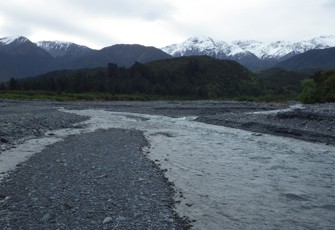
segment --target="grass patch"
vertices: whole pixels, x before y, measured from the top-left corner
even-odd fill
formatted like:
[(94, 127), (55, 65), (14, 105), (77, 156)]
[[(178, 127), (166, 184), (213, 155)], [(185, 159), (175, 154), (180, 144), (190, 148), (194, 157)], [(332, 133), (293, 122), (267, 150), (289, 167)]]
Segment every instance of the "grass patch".
[[(121, 94), (101, 93), (97, 92), (79, 93), (71, 93), (59, 92), (61, 93), (46, 91), (0, 91), (0, 99), (23, 100), (40, 100), (63, 101), (160, 101), (158, 100), (174, 101), (202, 100), (205, 98), (184, 97), (176, 96), (147, 95), (143, 94)], [(294, 97), (287, 98), (289, 97), (279, 96), (267, 95), (265, 96), (254, 97), (252, 96), (243, 96), (231, 98), (208, 98), (206, 99), (237, 101), (260, 102), (286, 102), (290, 100), (298, 100)]]
[(150, 99), (145, 95), (115, 95), (107, 93), (64, 93), (60, 93), (44, 91), (0, 91), (0, 99), (25, 100), (43, 100), (66, 101), (112, 101), (131, 100), (135, 100), (144, 101)]
[(64, 101), (146, 101), (169, 100), (195, 100), (196, 98), (187, 97), (169, 96), (152, 95), (138, 94), (116, 94), (95, 92), (81, 93), (71, 93), (59, 92), (61, 93), (46, 91), (0, 91), (0, 99), (21, 100), (41, 100)]

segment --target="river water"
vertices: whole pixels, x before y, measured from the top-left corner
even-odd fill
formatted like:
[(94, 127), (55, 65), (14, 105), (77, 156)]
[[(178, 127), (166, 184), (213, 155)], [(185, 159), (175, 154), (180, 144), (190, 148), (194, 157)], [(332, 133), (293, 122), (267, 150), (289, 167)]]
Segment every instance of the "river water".
[(316, 144), (293, 139), (267, 135), (258, 135), (251, 132), (195, 122), (192, 117), (176, 118), (161, 116), (91, 110), (70, 110), (69, 112), (92, 117), (86, 124), (93, 130), (100, 128), (112, 128), (134, 129), (143, 131), (151, 146), (143, 151), (165, 171), (169, 180), (174, 183), (177, 193), (176, 198), (178, 202), (176, 209), (179, 214), (194, 220), (194, 229), (335, 229), (335, 147), (322, 144)]
[[(268, 135), (260, 135), (246, 131), (201, 123), (194, 121), (194, 117), (174, 118), (163, 116), (108, 111), (102, 110), (71, 110), (59, 109), (62, 111), (92, 117), (81, 124), (86, 128), (76, 129), (67, 129), (54, 132), (52, 137), (39, 139), (36, 143), (36, 151), (27, 146), (34, 146), (30, 143), (20, 146), (12, 152), (4, 153), (2, 157), (8, 156), (13, 158), (27, 150), (26, 154), (30, 155), (41, 150), (41, 146), (50, 144), (61, 140), (67, 136), (90, 132), (100, 129), (118, 128), (143, 131), (150, 145), (144, 148), (143, 152), (163, 169), (169, 181), (173, 182), (176, 190), (176, 210), (180, 216), (185, 216), (194, 221), (194, 229), (299, 229), (335, 229), (335, 147), (322, 144), (316, 144), (288, 138)], [(17, 161), (3, 158), (0, 162), (12, 162), (12, 170), (21, 159)]]

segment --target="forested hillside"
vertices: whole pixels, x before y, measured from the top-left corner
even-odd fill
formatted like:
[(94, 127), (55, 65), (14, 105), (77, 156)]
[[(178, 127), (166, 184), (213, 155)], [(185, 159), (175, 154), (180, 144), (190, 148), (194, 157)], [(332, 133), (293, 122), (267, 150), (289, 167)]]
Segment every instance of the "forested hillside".
[(284, 70), (274, 70), (255, 74), (251, 72), (246, 68), (234, 61), (216, 59), (206, 56), (195, 56), (193, 57), (182, 57), (151, 62), (146, 64), (142, 64), (137, 62), (129, 68), (119, 67), (115, 64), (111, 63), (105, 68), (55, 71), (36, 77), (16, 80), (12, 79), (5, 84), (0, 85), (0, 89), (11, 90), (38, 91), (44, 91), (60, 93), (82, 93), (93, 92), (108, 93), (114, 95), (144, 95), (166, 97), (171, 97), (197, 99), (216, 99), (220, 98), (225, 99), (239, 98), (247, 100), (257, 97), (266, 97), (270, 99), (278, 97), (285, 98), (293, 98), (299, 94), (301, 89), (301, 80), (306, 79), (305, 75), (288, 72)]

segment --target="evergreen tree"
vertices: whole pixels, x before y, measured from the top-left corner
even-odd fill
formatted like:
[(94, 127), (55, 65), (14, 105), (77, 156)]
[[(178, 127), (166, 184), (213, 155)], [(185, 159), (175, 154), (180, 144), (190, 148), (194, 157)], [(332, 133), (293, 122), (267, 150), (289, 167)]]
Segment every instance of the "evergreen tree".
[(0, 86), (0, 90), (5, 90), (6, 88), (4, 83), (1, 83)]
[(110, 77), (116, 77), (118, 73), (118, 69), (119, 69), (117, 65), (113, 63), (108, 63), (107, 70), (107, 75)]
[(16, 79), (15, 78), (11, 78), (9, 82), (8, 88), (10, 89), (8, 90), (17, 90), (18, 88), (18, 84)]

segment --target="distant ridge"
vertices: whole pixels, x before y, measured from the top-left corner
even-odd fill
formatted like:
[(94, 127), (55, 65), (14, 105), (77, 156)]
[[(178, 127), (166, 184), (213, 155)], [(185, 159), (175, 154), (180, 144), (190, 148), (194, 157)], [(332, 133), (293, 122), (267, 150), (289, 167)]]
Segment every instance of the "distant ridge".
[[(139, 45), (120, 44), (107, 47), (97, 50), (70, 42), (52, 41), (43, 41), (34, 43), (25, 37), (21, 36), (0, 38), (0, 82), (10, 79), (11, 77), (20, 78), (37, 75), (55, 70), (104, 67), (109, 63), (114, 63), (120, 66), (128, 67), (137, 62), (143, 63), (175, 57), (188, 56), (200, 56), (205, 55), (219, 59), (224, 59), (233, 60), (238, 62), (251, 70), (263, 70), (277, 66), (291, 70), (302, 70), (307, 68), (318, 69), (326, 67), (332, 67), (331, 58), (331, 54), (324, 59), (314, 58), (320, 52), (310, 50), (322, 50), (335, 47), (335, 36), (321, 36), (308, 40), (297, 42), (278, 41), (267, 43), (251, 40), (239, 40), (231, 42), (217, 41), (209, 37), (203, 36), (190, 38), (181, 43), (168, 46), (161, 49)], [(309, 59), (309, 63), (305, 63), (300, 61), (300, 55), (308, 51), (312, 51), (302, 58), (306, 60)]]
[(282, 68), (289, 70), (296, 71), (314, 72), (318, 70), (335, 70), (335, 47), (332, 48), (324, 49), (317, 50), (319, 49), (310, 50), (304, 53), (295, 56), (277, 64), (276, 66)]
[(156, 47), (148, 47), (140, 45), (115, 45), (98, 50), (91, 49), (85, 46), (78, 45), (70, 42), (50, 41), (43, 41), (35, 43), (24, 37), (19, 36), (17, 37), (10, 37), (0, 38), (0, 82), (8, 80), (13, 77), (16, 78), (22, 78), (42, 74), (53, 70), (86, 68), (105, 67), (109, 63), (114, 63), (120, 66), (128, 67), (137, 62), (143, 63), (168, 58), (172, 57)]
[(220, 59), (229, 59), (237, 61), (252, 70), (263, 69), (275, 66), (278, 63), (296, 55), (314, 49), (327, 49), (325, 48), (335, 47), (335, 36), (322, 36), (307, 40), (296, 42), (278, 41), (267, 43), (251, 40), (239, 40), (229, 43), (222, 41), (217, 41), (209, 37), (203, 36), (198, 37), (192, 37), (181, 43), (171, 45), (162, 48), (162, 50), (175, 57), (183, 56), (202, 55), (206, 55)]

